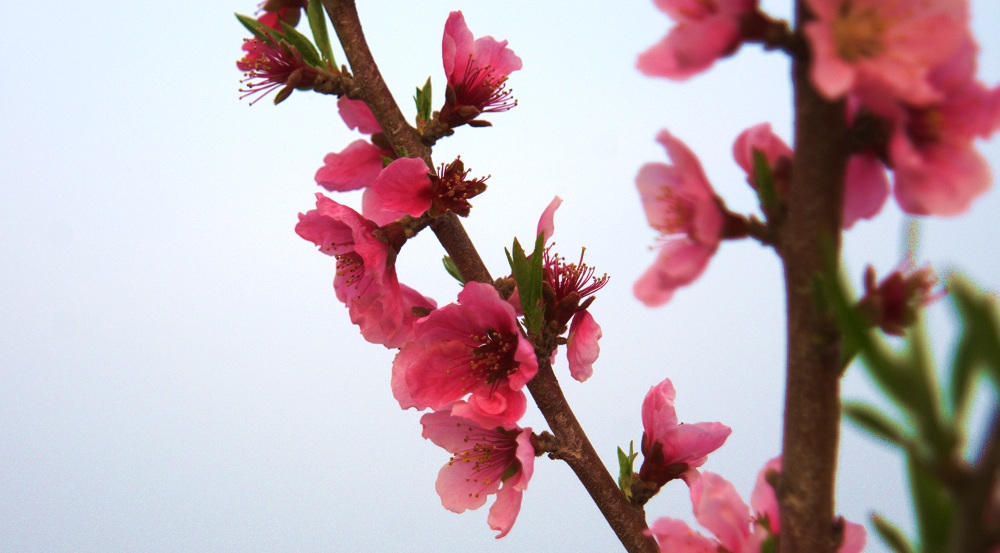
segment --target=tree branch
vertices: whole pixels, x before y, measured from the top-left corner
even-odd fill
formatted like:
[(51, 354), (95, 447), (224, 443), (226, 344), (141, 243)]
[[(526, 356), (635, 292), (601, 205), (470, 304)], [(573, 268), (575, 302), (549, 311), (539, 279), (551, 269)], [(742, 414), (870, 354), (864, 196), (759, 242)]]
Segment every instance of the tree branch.
[[(646, 528), (644, 512), (629, 503), (603, 464), (573, 413), (558, 384), (547, 354), (538, 354), (539, 372), (528, 385), (529, 391), (558, 440), (560, 455), (577, 475), (629, 553), (658, 553), (659, 549), (654, 539), (643, 534)], [(365, 40), (354, 0), (322, 0), (342, 45), (354, 76), (359, 98), (367, 103), (397, 155), (422, 158), (432, 171), (431, 147), (422, 143), (420, 133), (407, 123), (384, 81)], [(486, 282), (493, 281), (457, 216), (449, 213), (436, 219), (430, 226), (465, 279)]]
[[(832, 255), (839, 265), (843, 186), (848, 149), (848, 137), (844, 102), (831, 103), (822, 98), (809, 82), (809, 55), (799, 55), (793, 61), (793, 79), (795, 95), (795, 139), (792, 180), (788, 201), (788, 214), (781, 233), (780, 249), (785, 269), (788, 335), (783, 447), (783, 465), (779, 493), (781, 509), (780, 553), (834, 553), (839, 539), (834, 521), (834, 488), (839, 437), (841, 338), (835, 319), (820, 310), (814, 291), (817, 278), (825, 267), (825, 255)], [(802, 29), (810, 16), (802, 0), (797, 0), (795, 29)]]

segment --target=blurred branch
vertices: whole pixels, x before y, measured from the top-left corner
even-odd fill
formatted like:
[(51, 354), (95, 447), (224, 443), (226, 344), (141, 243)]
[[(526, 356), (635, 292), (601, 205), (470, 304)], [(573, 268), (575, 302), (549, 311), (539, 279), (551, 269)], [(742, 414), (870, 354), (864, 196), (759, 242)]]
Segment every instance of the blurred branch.
[[(795, 138), (792, 181), (788, 201), (788, 215), (781, 229), (779, 244), (785, 272), (788, 319), (788, 341), (783, 444), (783, 466), (779, 497), (781, 508), (780, 552), (834, 553), (839, 537), (834, 527), (834, 490), (840, 417), (841, 334), (834, 318), (817, 304), (815, 286), (824, 266), (824, 249), (828, 252), (835, 265), (839, 265), (840, 233), (843, 186), (848, 150), (846, 119), (843, 102), (831, 103), (822, 98), (810, 83), (808, 55), (794, 57), (793, 78), (795, 97)], [(810, 16), (803, 0), (796, 2), (796, 28), (802, 28)]]

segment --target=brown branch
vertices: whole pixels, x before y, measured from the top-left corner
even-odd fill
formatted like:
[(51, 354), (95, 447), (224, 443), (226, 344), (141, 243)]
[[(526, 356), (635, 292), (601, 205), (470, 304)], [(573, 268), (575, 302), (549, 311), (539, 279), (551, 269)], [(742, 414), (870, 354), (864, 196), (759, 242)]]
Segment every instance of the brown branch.
[(659, 548), (654, 539), (643, 534), (646, 529), (645, 512), (635, 507), (627, 500), (606, 468), (575, 417), (562, 392), (549, 361), (550, 357), (542, 352), (537, 352), (539, 368), (537, 375), (528, 383), (528, 389), (550, 428), (558, 438), (558, 457), (566, 462), (575, 473), (598, 507), (627, 551), (631, 553), (659, 553)]
[[(788, 338), (782, 476), (779, 488), (781, 511), (780, 553), (833, 553), (840, 538), (836, 529), (834, 511), (834, 489), (839, 436), (840, 398), (841, 336), (834, 319), (816, 303), (815, 284), (825, 265), (825, 255), (832, 255), (839, 265), (840, 231), (844, 176), (848, 151), (846, 120), (843, 102), (831, 103), (822, 98), (810, 84), (808, 55), (793, 59), (793, 78), (795, 97), (795, 139), (792, 180), (788, 201), (788, 213), (782, 229), (780, 251), (784, 264), (786, 283)], [(796, 28), (801, 29), (809, 16), (802, 0), (796, 2)]]
[[(422, 158), (431, 170), (435, 168), (431, 156), (431, 148), (423, 143), (420, 133), (407, 122), (383, 79), (366, 41), (357, 12), (354, 0), (322, 0), (344, 50), (354, 75), (354, 81), (359, 90), (359, 98), (366, 102), (382, 129), (387, 140), (398, 156)], [(454, 214), (449, 213), (438, 218), (431, 226), (433, 231), (465, 279), (483, 282), (492, 282), (489, 273), (460, 222)]]
[[(573, 413), (564, 396), (552, 370), (548, 355), (539, 354), (539, 374), (527, 385), (533, 398), (558, 440), (558, 456), (566, 461), (581, 481), (629, 553), (658, 553), (659, 549), (654, 539), (643, 534), (646, 528), (644, 512), (629, 503), (603, 464)], [(407, 123), (386, 85), (367, 45), (358, 16), (354, 0), (321, 0), (329, 15), (352, 69), (359, 98), (367, 103), (382, 128), (386, 138), (397, 154), (422, 158), (432, 170), (431, 148), (424, 144), (418, 131)], [(457, 217), (450, 213), (435, 219), (431, 227), (465, 279), (486, 282), (492, 279)]]

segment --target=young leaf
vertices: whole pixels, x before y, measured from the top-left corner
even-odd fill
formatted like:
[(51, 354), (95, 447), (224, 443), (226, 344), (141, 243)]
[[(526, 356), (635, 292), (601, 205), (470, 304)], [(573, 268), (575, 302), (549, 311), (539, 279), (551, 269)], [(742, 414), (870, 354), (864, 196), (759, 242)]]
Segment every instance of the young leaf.
[(874, 514), (872, 517), (872, 523), (880, 537), (889, 547), (894, 553), (914, 553), (914, 549), (907, 539), (897, 527), (879, 514)]
[(461, 284), (464, 286), (465, 282), (460, 272), (454, 262), (448, 255), (443, 257), (442, 261), (446, 271)]
[(767, 216), (775, 212), (779, 205), (777, 194), (774, 183), (773, 174), (770, 166), (764, 154), (760, 150), (754, 149), (752, 153), (753, 163), (754, 179), (757, 185), (757, 192), (762, 212)]
[(333, 53), (330, 38), (326, 24), (326, 14), (322, 2), (308, 2), (306, 11), (313, 38), (323, 57), (332, 67), (336, 67), (336, 62)]
[(909, 441), (907, 429), (900, 424), (872, 406), (856, 402), (846, 402), (843, 406), (843, 415), (866, 431), (881, 439), (905, 449)]
[(416, 88), (416, 95), (413, 97), (416, 104), (418, 120), (429, 121), (431, 117), (432, 107), (432, 94), (431, 79), (429, 76), (423, 88)]
[(240, 23), (257, 38), (268, 44), (273, 44), (270, 33), (271, 31), (268, 27), (258, 21), (254, 18), (240, 14), (235, 14)]
[(630, 502), (633, 495), (631, 489), (634, 471), (634, 461), (639, 453), (634, 452), (634, 441), (630, 441), (630, 449), (628, 454), (625, 454), (621, 447), (617, 448), (620, 471), (618, 481), (619, 487)]
[(932, 472), (928, 469), (910, 452), (907, 456), (907, 464), (914, 507), (917, 517), (920, 539), (922, 550), (929, 553), (944, 552), (949, 541), (954, 511), (954, 506), (947, 492)]
[(542, 263), (544, 244), (544, 235), (539, 234), (536, 240), (535, 247), (530, 260), (516, 238), (511, 251), (506, 251), (508, 260), (516, 283), (524, 317), (525, 326), (530, 334), (540, 331), (543, 320), (543, 309), (540, 303), (542, 295)]
[(308, 38), (286, 22), (281, 21), (281, 24), (285, 40), (292, 46), (301, 53), (303, 60), (308, 64), (314, 67), (322, 67), (322, 63), (319, 54), (314, 46)]

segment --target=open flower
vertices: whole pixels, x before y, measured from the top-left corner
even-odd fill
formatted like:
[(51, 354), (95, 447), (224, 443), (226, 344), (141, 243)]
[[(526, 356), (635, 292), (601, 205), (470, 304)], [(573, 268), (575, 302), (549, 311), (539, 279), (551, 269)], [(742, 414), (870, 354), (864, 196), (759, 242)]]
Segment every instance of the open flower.
[(507, 46), (507, 41), (498, 41), (490, 36), (475, 39), (466, 24), (461, 10), (450, 13), (445, 26), (442, 42), (442, 53), (444, 69), (447, 77), (446, 101), (440, 112), (440, 119), (450, 126), (454, 127), (469, 123), (483, 113), (507, 111), (517, 104), (506, 85), (509, 74), (522, 68), (522, 61)]
[(679, 424), (674, 405), (676, 392), (669, 378), (650, 388), (642, 404), (642, 418), (644, 433), (640, 444), (644, 459), (638, 476), (644, 481), (662, 486), (670, 480), (681, 477), (687, 478), (706, 462), (707, 455), (721, 447), (731, 433), (731, 428), (717, 422)]
[(677, 22), (667, 35), (658, 43), (640, 55), (637, 64), (639, 71), (650, 76), (659, 76), (677, 80), (686, 79), (711, 67), (716, 60), (733, 53), (741, 43), (740, 18), (754, 10), (757, 4), (757, 0), (655, 0), (656, 6)]
[(448, 305), (434, 311), (414, 324), (412, 340), (402, 348), (394, 360), (392, 382), (393, 393), (402, 408), (416, 407), (440, 410), (468, 396), (468, 412), (462, 416), (496, 418), (502, 425), (513, 425), (523, 416), (527, 404), (523, 388), (537, 372), (538, 366), (533, 347), (522, 335), (516, 321), (513, 307), (502, 299), (491, 285), (469, 281), (458, 295), (458, 303)]
[[(318, 184), (331, 191), (346, 191), (360, 189), (371, 185), (383, 169), (383, 157), (392, 156), (394, 152), (387, 147), (379, 146), (368, 140), (355, 140), (342, 151), (327, 154), (324, 159), (324, 165), (316, 171), (315, 179)], [(348, 126), (372, 137), (381, 133), (381, 129), (370, 109), (363, 101), (343, 97), (338, 100), (338, 107), (341, 117)]]
[(899, 104), (886, 115), (896, 124), (889, 146), (889, 154), (894, 171), (894, 194), (900, 206), (905, 212), (916, 215), (955, 215), (965, 212), (974, 200), (990, 188), (993, 181), (989, 164), (975, 149), (975, 138), (989, 138), (1000, 126), (1000, 87), (989, 88), (975, 79), (977, 47), (968, 38), (952, 57), (931, 72), (928, 79), (944, 96), (942, 100), (923, 105)]
[(664, 129), (656, 138), (665, 148), (674, 165), (659, 163), (648, 163), (641, 168), (636, 181), (648, 223), (659, 232), (661, 242), (658, 255), (653, 264), (634, 285), (634, 295), (647, 306), (659, 306), (669, 301), (677, 288), (691, 283), (702, 273), (721, 242), (725, 216), (697, 158), (686, 146)]
[(927, 79), (930, 70), (954, 53), (967, 32), (968, 16), (968, 2), (961, 0), (807, 0), (807, 4), (817, 18), (805, 25), (805, 34), (813, 51), (812, 80), (817, 89), (829, 99), (842, 97), (863, 85), (873, 96), (871, 101), (883, 101), (877, 96), (888, 96), (919, 105), (940, 99), (942, 94)]
[[(770, 543), (772, 550), (776, 550), (776, 542), (780, 535), (780, 513), (775, 493), (769, 482), (769, 474), (781, 473), (781, 457), (770, 460), (759, 473), (749, 507), (742, 500), (733, 485), (717, 474), (706, 472), (694, 477), (690, 483), (690, 494), (695, 518), (702, 526), (711, 531), (716, 539), (708, 538), (694, 531), (683, 521), (666, 517), (657, 520), (650, 526), (650, 532), (656, 539), (664, 553), (714, 553), (721, 551), (736, 553), (761, 553), (763, 544)], [(845, 521), (841, 543), (837, 553), (858, 553), (863, 550), (866, 540), (866, 533), (862, 525)]]
[(411, 336), (413, 325), (419, 315), (435, 308), (435, 302), (398, 283), (394, 264), (395, 250), (377, 236), (378, 226), (348, 207), (337, 203), (321, 194), (317, 194), (316, 209), (300, 215), (295, 230), (303, 238), (316, 244), (322, 253), (332, 256), (336, 259), (336, 273), (334, 287), (337, 297), (348, 307), (351, 321), (359, 327), (366, 340), (392, 348), (402, 346)]
[(440, 471), (436, 483), (436, 489), (445, 508), (457, 513), (478, 508), (485, 504), (488, 495), (496, 494), (496, 500), (489, 510), (488, 523), (492, 529), (499, 531), (498, 539), (504, 537), (511, 529), (519, 512), (523, 493), (532, 475), (535, 451), (530, 442), (531, 428), (506, 427), (497, 420), (492, 424), (466, 418), (457, 414), (463, 405), (459, 403), (446, 410), (425, 414), (421, 419), (424, 438), (429, 439), (453, 455)]
[(459, 157), (447, 165), (442, 164), (436, 174), (429, 172), (425, 162), (416, 158), (400, 158), (385, 167), (365, 192), (363, 199), (363, 213), (383, 225), (405, 215), (420, 216), (426, 212), (435, 217), (450, 212), (466, 217), (471, 209), (470, 199), (485, 191), (487, 177), (467, 178), (471, 170), (467, 170)]

